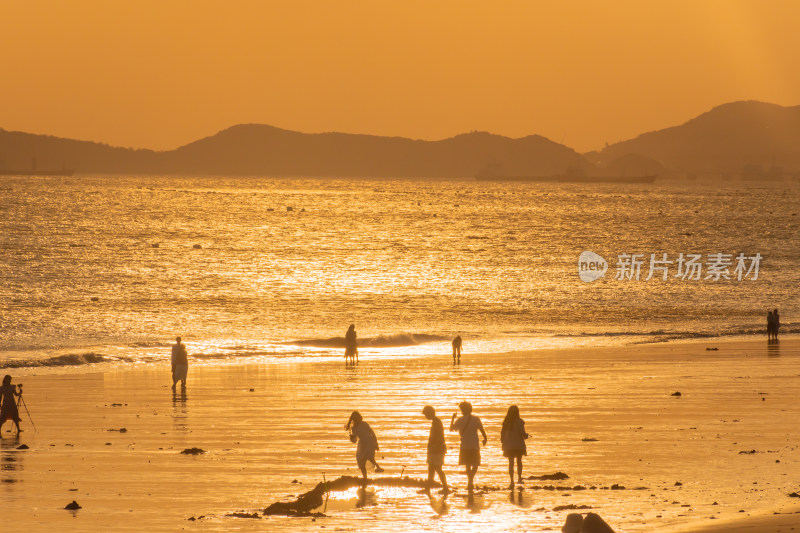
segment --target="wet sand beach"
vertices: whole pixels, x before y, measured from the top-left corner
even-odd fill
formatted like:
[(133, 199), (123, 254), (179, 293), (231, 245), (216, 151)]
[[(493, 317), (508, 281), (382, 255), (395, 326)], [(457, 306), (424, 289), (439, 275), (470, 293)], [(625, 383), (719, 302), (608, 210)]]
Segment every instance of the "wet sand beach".
[[(465, 355), (455, 368), (450, 355), (365, 359), (356, 367), (346, 367), (343, 361), (260, 365), (195, 365), (190, 368), (188, 393), (172, 395), (168, 364), (105, 372), (15, 376), (25, 387), (25, 399), (39, 431), (34, 431), (23, 408), (23, 432), (17, 440), (4, 425), (0, 453), (0, 479), (5, 521), (24, 531), (193, 531), (353, 531), (362, 529), (405, 531), (559, 531), (568, 513), (592, 510), (619, 532), (654, 531), (789, 531), (800, 500), (787, 496), (799, 489), (800, 459), (796, 428), (800, 382), (800, 341), (787, 337), (775, 345), (762, 340), (716, 340), (623, 347)], [(259, 513), (274, 501), (289, 501), (325, 480), (356, 474), (355, 449), (343, 427), (351, 410), (359, 410), (378, 435), (383, 477), (425, 477), (425, 448), (429, 425), (420, 412), (429, 402), (447, 425), (459, 401), (471, 400), (490, 437), (475, 481), (482, 489), (469, 499), (462, 468), (457, 467), (458, 437), (449, 433), (445, 472), (457, 491), (445, 498), (434, 491), (431, 498), (412, 488), (372, 487), (330, 493), (322, 518), (279, 517), (239, 518), (230, 513)], [(509, 404), (518, 404), (530, 435), (524, 477), (565, 472), (569, 479), (551, 481), (527, 480), (523, 491), (508, 491), (507, 463), (500, 450), (499, 430)], [(196, 456), (179, 453), (193, 446), (206, 452)], [(63, 510), (74, 499), (84, 508), (77, 511)], [(770, 524), (747, 527), (748, 521), (765, 519)]]

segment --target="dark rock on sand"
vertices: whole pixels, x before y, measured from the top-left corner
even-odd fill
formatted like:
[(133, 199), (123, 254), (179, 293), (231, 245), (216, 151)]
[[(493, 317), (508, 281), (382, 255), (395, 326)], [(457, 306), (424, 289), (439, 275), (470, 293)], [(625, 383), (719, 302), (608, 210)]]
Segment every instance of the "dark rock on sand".
[(25, 444), (22, 444), (15, 449), (20, 450), (25, 450), (29, 449), (29, 446)]
[(595, 513), (588, 513), (584, 519), (581, 533), (614, 533), (613, 529), (598, 515)]
[(584, 438), (583, 437), (582, 442), (596, 442), (599, 440), (595, 438)]
[(202, 246), (199, 244), (194, 244), (193, 247), (193, 249), (202, 249)]
[(800, 498), (800, 494), (796, 493), (798, 492), (794, 492), (788, 495), (790, 497), (796, 498)]
[(547, 474), (540, 476), (530, 476), (526, 479), (531, 480), (562, 480), (569, 479), (569, 475), (560, 471), (553, 474)]
[(249, 513), (242, 511), (238, 512), (235, 512), (225, 515), (226, 517), (243, 518), (257, 519), (261, 519), (261, 516), (257, 513)]
[(72, 502), (66, 505), (64, 509), (69, 510), (78, 510), (82, 508), (74, 499)]
[(557, 512), (567, 510), (590, 509), (593, 507), (586, 505), (581, 505), (570, 504), (566, 505), (557, 506), (552, 509), (553, 512)]
[(195, 447), (191, 448), (187, 448), (180, 452), (181, 454), (190, 455), (198, 455), (206, 453), (206, 451), (202, 449)]
[(682, 396), (681, 392), (677, 391), (673, 393), (670, 395), (676, 397), (680, 397)]
[(678, 481), (676, 481), (674, 485), (675, 486), (681, 486), (683, 485), (682, 482)]
[(564, 533), (614, 533), (613, 529), (596, 513), (587, 513), (585, 519), (581, 514), (573, 513), (567, 516), (565, 524), (561, 530)]

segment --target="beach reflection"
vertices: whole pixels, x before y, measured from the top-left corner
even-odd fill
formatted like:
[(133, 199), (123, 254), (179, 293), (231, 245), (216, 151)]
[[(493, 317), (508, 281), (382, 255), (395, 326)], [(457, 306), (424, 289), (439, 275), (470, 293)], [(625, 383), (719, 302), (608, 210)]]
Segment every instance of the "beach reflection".
[(484, 497), (480, 494), (476, 494), (472, 492), (469, 492), (466, 498), (466, 502), (465, 509), (469, 511), (472, 514), (477, 514), (487, 507)]
[(776, 341), (770, 341), (767, 348), (767, 355), (770, 357), (780, 356), (780, 345), (779, 341), (775, 340)]
[(429, 494), (429, 503), (432, 510), (439, 516), (443, 516), (448, 514), (449, 510), (449, 506), (447, 502), (447, 496), (443, 495), (442, 497), (437, 499), (431, 494)]
[(509, 502), (521, 508), (530, 508), (532, 504), (531, 500), (525, 497), (525, 493), (521, 490), (516, 491), (512, 489), (509, 493)]
[(364, 488), (359, 488), (357, 491), (358, 499), (355, 505), (356, 508), (360, 508), (373, 506), (377, 506), (377, 499), (375, 491), (370, 489)]
[(173, 391), (172, 403), (173, 407), (173, 415), (172, 420), (174, 429), (180, 431), (188, 431), (188, 419), (187, 396), (186, 390), (182, 389), (179, 394), (177, 391)]
[(22, 470), (22, 458), (24, 454), (16, 449), (20, 444), (20, 440), (17, 435), (9, 439), (4, 438), (0, 439), (0, 481), (5, 484), (12, 484), (18, 481), (19, 470)]

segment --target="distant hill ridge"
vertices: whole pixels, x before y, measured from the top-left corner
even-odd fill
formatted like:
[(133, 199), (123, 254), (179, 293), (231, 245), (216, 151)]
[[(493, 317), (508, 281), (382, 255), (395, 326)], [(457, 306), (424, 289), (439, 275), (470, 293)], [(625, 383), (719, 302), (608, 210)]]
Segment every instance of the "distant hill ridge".
[(485, 132), (472, 132), (437, 141), (343, 133), (303, 133), (260, 124), (237, 125), (173, 150), (159, 151), (114, 147), (99, 143), (0, 130), (0, 169), (29, 169), (34, 156), (40, 169), (75, 168), (78, 173), (143, 174), (250, 175), (344, 177), (469, 177), (489, 171), (495, 174), (545, 176), (580, 170), (588, 174), (663, 174), (667, 175), (718, 174), (739, 174), (743, 168), (757, 169), (778, 168), (789, 176), (800, 171), (800, 106), (788, 107), (753, 101), (741, 101), (718, 106), (680, 125), (642, 134), (635, 138), (610, 145), (600, 151), (583, 154), (539, 135), (515, 139)]
[(622, 156), (633, 154), (653, 159), (674, 172), (692, 174), (728, 174), (737, 175), (748, 166), (760, 167), (765, 170), (774, 165), (781, 168), (788, 174), (800, 173), (800, 106), (786, 107), (774, 104), (755, 101), (738, 101), (718, 106), (680, 125), (642, 134), (635, 138), (608, 146), (599, 152), (586, 154), (589, 159), (598, 164), (606, 164)]

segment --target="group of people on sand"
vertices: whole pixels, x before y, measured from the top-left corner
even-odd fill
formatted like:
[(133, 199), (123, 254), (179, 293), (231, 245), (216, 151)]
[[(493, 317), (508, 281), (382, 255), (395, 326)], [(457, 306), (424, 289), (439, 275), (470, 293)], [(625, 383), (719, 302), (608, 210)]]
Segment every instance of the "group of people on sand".
[[(460, 434), (459, 465), (464, 466), (467, 479), (467, 491), (473, 491), (475, 476), (481, 463), (481, 434), (483, 447), (487, 444), (488, 438), (480, 418), (472, 414), (472, 405), (465, 400), (458, 405), (461, 415), (452, 413), (449, 430)], [(517, 483), (522, 484), (522, 457), (527, 454), (525, 441), (530, 436), (526, 433), (524, 421), (520, 417), (519, 406), (511, 405), (503, 422), (500, 435), (503, 454), (508, 460), (510, 484), (509, 488), (513, 489), (515, 485), (514, 476), (516, 465)], [(444, 494), (451, 492), (443, 468), (447, 450), (443, 424), (432, 406), (426, 404), (421, 413), (432, 423), (427, 444), (428, 486), (427, 491), (434, 483), (434, 478), (437, 474)], [(356, 460), (365, 485), (367, 481), (366, 463), (371, 462), (377, 473), (384, 472), (375, 460), (375, 453), (380, 450), (376, 434), (358, 411), (353, 411), (344, 428), (350, 431), (350, 442), (357, 443)]]
[(778, 333), (780, 326), (780, 318), (777, 307), (774, 311), (768, 311), (767, 318), (767, 329), (768, 341), (778, 341)]

